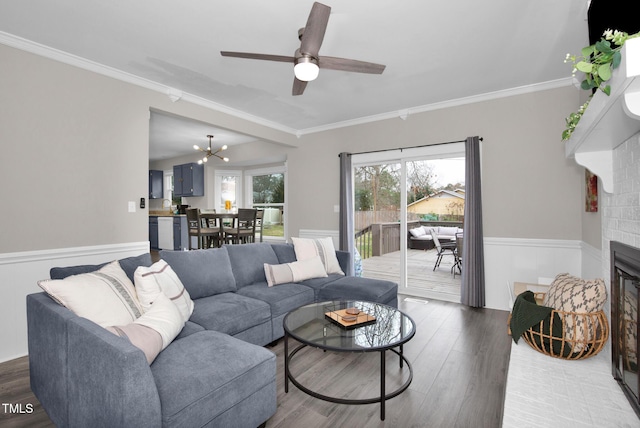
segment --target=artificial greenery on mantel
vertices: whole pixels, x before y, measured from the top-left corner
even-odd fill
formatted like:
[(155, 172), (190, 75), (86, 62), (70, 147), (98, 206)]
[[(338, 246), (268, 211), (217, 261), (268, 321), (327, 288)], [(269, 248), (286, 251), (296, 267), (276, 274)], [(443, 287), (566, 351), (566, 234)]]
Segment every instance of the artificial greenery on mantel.
[[(591, 98), (595, 90), (599, 89), (608, 96), (611, 91), (610, 85), (606, 83), (612, 76), (612, 71), (620, 65), (621, 59), (621, 50), (626, 40), (638, 37), (640, 37), (640, 32), (632, 35), (616, 30), (610, 30), (605, 31), (600, 41), (590, 46), (583, 48), (580, 56), (567, 54), (564, 63), (572, 62), (573, 66), (572, 76), (575, 78), (576, 73), (579, 71), (584, 73), (585, 77), (581, 84), (581, 89), (592, 91)], [(562, 134), (562, 141), (568, 140), (581, 118), (589, 103), (590, 99), (581, 106), (577, 112), (572, 113), (565, 119), (567, 127)]]

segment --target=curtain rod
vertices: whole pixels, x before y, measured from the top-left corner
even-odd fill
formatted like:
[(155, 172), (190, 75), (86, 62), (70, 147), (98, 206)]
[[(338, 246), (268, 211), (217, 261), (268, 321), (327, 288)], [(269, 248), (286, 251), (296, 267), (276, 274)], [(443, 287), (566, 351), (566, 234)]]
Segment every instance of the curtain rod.
[[(407, 147), (394, 148), (388, 149), (384, 149), (368, 151), (353, 153), (347, 153), (348, 156), (355, 155), (375, 153), (390, 151), (400, 150), (401, 153), (404, 150), (434, 146), (458, 143), (462, 143), (466, 142), (466, 138), (465, 140), (445, 142), (431, 144), (427, 144)], [(483, 141), (483, 137), (479, 137), (479, 141)]]

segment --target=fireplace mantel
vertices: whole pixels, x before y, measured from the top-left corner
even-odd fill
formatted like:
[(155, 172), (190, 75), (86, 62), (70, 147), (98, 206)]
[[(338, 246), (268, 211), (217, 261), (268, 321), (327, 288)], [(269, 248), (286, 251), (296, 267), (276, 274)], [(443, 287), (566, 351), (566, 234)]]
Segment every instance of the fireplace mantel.
[(576, 162), (600, 177), (604, 192), (614, 193), (613, 172), (613, 150), (618, 146), (640, 131), (640, 38), (627, 40), (622, 50), (622, 60), (620, 66), (614, 71), (609, 83), (611, 87), (611, 96), (607, 95), (601, 91), (597, 91), (592, 98), (580, 121), (565, 145), (566, 157), (574, 158)]

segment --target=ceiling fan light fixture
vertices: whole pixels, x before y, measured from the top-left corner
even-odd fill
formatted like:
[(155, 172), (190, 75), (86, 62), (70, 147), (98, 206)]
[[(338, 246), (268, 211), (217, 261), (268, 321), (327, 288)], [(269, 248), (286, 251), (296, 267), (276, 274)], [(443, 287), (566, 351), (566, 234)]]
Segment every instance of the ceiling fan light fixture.
[(294, 72), (295, 76), (298, 80), (305, 81), (310, 81), (315, 80), (318, 76), (319, 72), (319, 68), (317, 60), (315, 58), (307, 56), (303, 56), (296, 59), (296, 62), (294, 66)]

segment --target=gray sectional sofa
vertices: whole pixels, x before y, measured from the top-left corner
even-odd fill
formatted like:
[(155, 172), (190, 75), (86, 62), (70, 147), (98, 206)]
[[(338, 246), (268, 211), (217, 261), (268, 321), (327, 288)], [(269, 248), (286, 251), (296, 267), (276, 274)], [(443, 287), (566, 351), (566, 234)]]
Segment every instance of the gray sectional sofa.
[[(194, 303), (193, 313), (178, 336), (149, 365), (142, 351), (126, 340), (56, 303), (45, 292), (27, 295), (28, 338), (31, 388), (56, 426), (87, 427), (174, 427), (255, 427), (265, 423), (276, 411), (276, 357), (266, 346), (284, 336), (282, 321), (286, 314), (297, 307), (317, 301), (334, 300), (368, 300), (397, 307), (397, 283), (331, 274), (326, 277), (268, 287), (263, 265), (295, 262), (296, 258), (293, 245), (258, 243), (225, 246), (219, 249), (184, 251), (162, 251), (161, 256), (177, 274)], [(136, 267), (152, 265), (150, 254), (120, 260), (120, 265), (132, 281)], [(102, 265), (53, 268), (50, 277), (57, 279), (99, 269)], [(335, 251), (343, 272), (351, 261), (348, 253)]]

